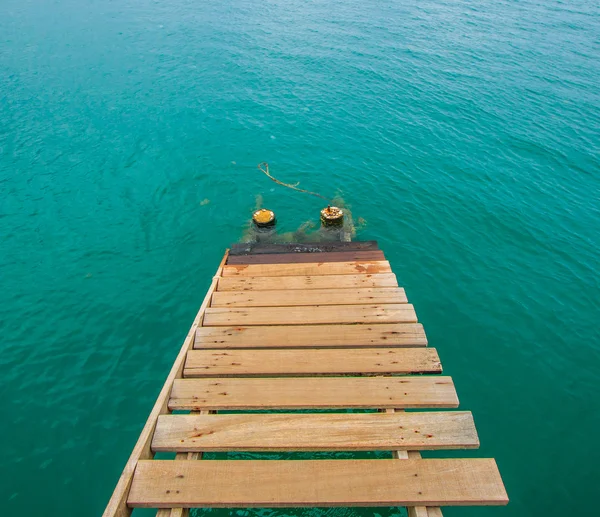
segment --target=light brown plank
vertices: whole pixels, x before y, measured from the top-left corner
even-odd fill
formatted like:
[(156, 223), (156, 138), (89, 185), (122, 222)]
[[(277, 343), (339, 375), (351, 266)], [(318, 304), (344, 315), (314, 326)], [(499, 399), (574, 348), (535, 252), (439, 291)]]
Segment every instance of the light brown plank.
[(228, 249), (225, 253), (216, 273), (189, 331), (176, 357), (172, 367), (133, 449), (109, 501), (103, 513), (103, 517), (127, 517), (131, 514), (131, 510), (126, 503), (131, 484), (138, 460), (152, 458), (151, 441), (155, 429), (158, 416), (167, 412), (167, 405), (171, 392), (174, 380), (181, 377), (187, 352), (193, 347), (196, 329), (201, 324), (205, 309), (209, 304), (213, 293), (217, 285), (217, 278), (220, 274), (228, 256)]
[(263, 277), (286, 276), (323, 275), (345, 275), (368, 274), (391, 273), (392, 271), (388, 261), (352, 261), (350, 262), (334, 262), (332, 263), (320, 262), (297, 264), (272, 264), (250, 265), (224, 265), (222, 277), (241, 276), (252, 276)]
[(196, 335), (195, 348), (267, 348), (342, 347), (382, 347), (427, 346), (427, 339), (421, 324), (382, 324), (328, 325), (269, 326), (199, 327)]
[(197, 507), (257, 507), (338, 506), (495, 505), (506, 504), (508, 499), (494, 459), (430, 459), (426, 460), (322, 460), (308, 461), (208, 460), (199, 462), (155, 461), (139, 461), (127, 504), (136, 507), (186, 506)]
[(277, 307), (261, 308), (257, 307), (243, 308), (206, 308), (203, 326), (285, 325), (318, 324), (345, 324), (368, 323), (417, 323), (417, 318), (413, 306), (409, 304), (381, 304), (383, 305), (323, 306)]
[(234, 414), (212, 415), (162, 415), (159, 419), (152, 446), (155, 451), (181, 452), (204, 451), (291, 451), (378, 450), (405, 449), (426, 450), (478, 448), (479, 442), (471, 412), (437, 412), (338, 414)]
[(162, 508), (157, 510), (156, 517), (189, 517), (189, 509), (185, 508)]
[(290, 378), (227, 378), (205, 379), (177, 379), (174, 384), (169, 405), (170, 409), (190, 409), (194, 410), (209, 409), (287, 409), (334, 408), (420, 408), (432, 407), (449, 408), (458, 407), (458, 400), (451, 377), (436, 377), (418, 376), (416, 377), (344, 377)]
[[(189, 508), (178, 508), (163, 508), (158, 510), (156, 517), (189, 517)], [(177, 451), (175, 458), (177, 460), (189, 460), (189, 461), (202, 459), (203, 455), (203, 451)], [(198, 412), (191, 412), (189, 416), (193, 417), (197, 415), (207, 415), (212, 412), (207, 411), (202, 411)], [(156, 435), (156, 429), (155, 431), (155, 437)], [(158, 422), (157, 427), (158, 429)]]
[(322, 289), (300, 290), (242, 291), (224, 291), (215, 293), (211, 303), (211, 307), (259, 307), (329, 305), (393, 304), (407, 303), (406, 295), (403, 288), (360, 288), (356, 289)]
[(287, 276), (255, 277), (236, 277), (220, 278), (217, 291), (240, 291), (249, 290), (253, 291), (276, 290), (305, 289), (332, 289), (355, 288), (398, 287), (395, 274), (391, 273), (382, 274), (329, 275), (313, 276)]
[(441, 373), (442, 369), (437, 352), (434, 348), (421, 348), (379, 349), (273, 349), (251, 350), (193, 350), (188, 353), (183, 377), (267, 376), (271, 375), (286, 376), (358, 374), (396, 374), (419, 373)]
[[(430, 517), (430, 512), (432, 517), (437, 513), (439, 513), (439, 517), (441, 517), (441, 510), (437, 507), (415, 506), (407, 507), (409, 517)], [(402, 460), (409, 459), (420, 459), (421, 455), (417, 448), (408, 451), (402, 448), (392, 451), (393, 458)], [(405, 411), (401, 409), (386, 409), (386, 414), (394, 413), (397, 415), (401, 414), (406, 415)], [(474, 423), (473, 425), (473, 431), (474, 429)]]

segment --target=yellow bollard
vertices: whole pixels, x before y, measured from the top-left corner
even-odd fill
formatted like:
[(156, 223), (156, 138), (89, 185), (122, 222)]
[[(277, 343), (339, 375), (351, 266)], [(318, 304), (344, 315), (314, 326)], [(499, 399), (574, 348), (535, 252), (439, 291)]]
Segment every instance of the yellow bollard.
[(337, 207), (329, 206), (321, 210), (321, 221), (324, 226), (341, 226), (343, 223), (344, 214), (343, 210)]
[(275, 214), (272, 210), (264, 209), (259, 209), (253, 213), (252, 221), (259, 227), (268, 227), (274, 225), (276, 221), (275, 218)]

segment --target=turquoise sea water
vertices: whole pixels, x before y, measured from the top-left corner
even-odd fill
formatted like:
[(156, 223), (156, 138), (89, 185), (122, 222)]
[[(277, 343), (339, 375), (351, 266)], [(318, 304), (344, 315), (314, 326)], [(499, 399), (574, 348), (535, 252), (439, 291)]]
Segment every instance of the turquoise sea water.
[[(368, 221), (357, 237), (379, 240), (455, 384), (464, 409), (473, 410), (483, 447), (464, 456), (496, 456), (512, 502), (506, 508), (447, 509), (445, 516), (531, 516), (594, 515), (597, 511), (600, 410), (600, 283), (598, 279), (600, 232), (600, 11), (597, 1), (473, 1), (239, 0), (216, 2), (125, 0), (1, 0), (0, 5), (0, 401), (0, 498), (3, 515), (100, 515), (226, 247), (240, 237), (258, 196), (277, 213), (282, 230), (292, 230), (308, 219), (317, 220), (322, 201), (275, 185), (254, 168), (259, 161), (269, 161), (274, 176), (328, 196), (340, 193), (357, 216)], [(395, 509), (324, 510), (330, 516), (398, 515)], [(231, 511), (231, 515), (320, 515), (319, 510)]]

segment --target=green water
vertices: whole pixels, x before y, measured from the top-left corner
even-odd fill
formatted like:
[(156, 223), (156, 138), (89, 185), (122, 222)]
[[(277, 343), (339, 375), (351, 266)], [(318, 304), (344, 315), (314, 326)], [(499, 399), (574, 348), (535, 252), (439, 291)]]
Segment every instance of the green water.
[[(254, 167), (266, 159), (274, 176), (328, 196), (341, 194), (356, 216), (367, 219), (357, 238), (379, 240), (455, 384), (464, 409), (473, 410), (483, 447), (464, 456), (496, 456), (512, 502), (505, 508), (447, 509), (445, 516), (552, 516), (597, 514), (600, 410), (600, 289), (598, 277), (600, 233), (600, 10), (597, 1), (439, 1), (241, 0), (214, 2), (127, 0), (1, 0), (0, 5), (0, 401), (0, 498), (2, 515), (100, 515), (207, 288), (225, 247), (240, 238), (258, 196), (277, 213), (283, 232), (318, 216), (322, 201), (273, 184)], [(222, 515), (397, 516), (397, 509), (217, 511)]]

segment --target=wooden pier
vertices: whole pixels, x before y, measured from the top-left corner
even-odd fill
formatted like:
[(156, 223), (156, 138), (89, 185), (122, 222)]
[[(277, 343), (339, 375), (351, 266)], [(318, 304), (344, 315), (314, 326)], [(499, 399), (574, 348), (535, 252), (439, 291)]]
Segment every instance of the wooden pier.
[[(236, 245), (225, 255), (106, 509), (104, 517), (126, 516), (136, 507), (157, 508), (159, 517), (183, 516), (192, 507), (406, 506), (411, 517), (441, 517), (441, 505), (501, 505), (509, 502), (494, 459), (421, 459), (420, 450), (473, 449), (480, 445), (471, 412), (455, 410), (459, 401), (451, 378), (444, 375), (436, 349), (427, 346), (426, 335), (386, 259), (374, 242), (290, 245)], [(277, 460), (201, 460), (203, 453), (213, 451), (390, 451), (389, 459)], [(153, 459), (155, 452), (174, 453), (174, 459)], [(259, 412), (255, 410), (283, 410), (288, 412)]]

